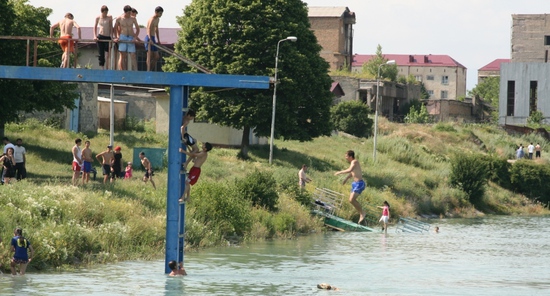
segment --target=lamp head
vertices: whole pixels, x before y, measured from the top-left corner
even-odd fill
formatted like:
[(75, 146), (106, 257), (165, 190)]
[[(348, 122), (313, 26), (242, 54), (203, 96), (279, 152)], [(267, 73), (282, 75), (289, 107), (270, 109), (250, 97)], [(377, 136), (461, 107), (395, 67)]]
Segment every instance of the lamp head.
[(396, 64), (396, 61), (394, 60), (389, 60), (385, 63), (389, 65), (392, 64)]
[(289, 36), (285, 39), (287, 40), (291, 40), (289, 41), (296, 42), (297, 41), (297, 37), (293, 36)]

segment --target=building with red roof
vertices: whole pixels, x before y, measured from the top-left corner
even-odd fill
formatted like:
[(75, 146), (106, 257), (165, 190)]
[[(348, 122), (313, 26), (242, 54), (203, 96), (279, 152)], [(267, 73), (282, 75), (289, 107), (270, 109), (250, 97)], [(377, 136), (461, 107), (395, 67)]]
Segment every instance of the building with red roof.
[(504, 63), (508, 63), (512, 60), (508, 59), (495, 59), (495, 60), (484, 66), (479, 69), (478, 70), (478, 85), (484, 78), (491, 77), (499, 77), (500, 75), (501, 64)]
[[(430, 95), (430, 99), (455, 99), (466, 96), (466, 67), (448, 55), (434, 55), (430, 54), (426, 55), (392, 54), (383, 54), (384, 58), (388, 60), (395, 60), (398, 70), (398, 76), (402, 76), (407, 77), (411, 75), (418, 81), (422, 82)], [(352, 66), (352, 72), (361, 73), (363, 65), (375, 57), (377, 55), (365, 55), (355, 54)]]

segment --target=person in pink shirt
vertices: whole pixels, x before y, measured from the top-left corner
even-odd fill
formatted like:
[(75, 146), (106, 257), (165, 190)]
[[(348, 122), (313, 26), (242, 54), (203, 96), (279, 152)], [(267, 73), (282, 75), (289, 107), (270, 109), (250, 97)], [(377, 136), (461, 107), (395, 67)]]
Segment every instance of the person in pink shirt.
[(132, 162), (128, 162), (127, 166), (125, 170), (125, 175), (124, 179), (131, 179), (132, 177), (133, 168), (132, 166)]
[(382, 209), (382, 216), (379, 221), (383, 223), (383, 229), (387, 234), (387, 225), (389, 220), (390, 214), (390, 210), (389, 212), (390, 207), (389, 203), (386, 201), (384, 201), (383, 204), (385, 204), (381, 207), (379, 206), (377, 207)]

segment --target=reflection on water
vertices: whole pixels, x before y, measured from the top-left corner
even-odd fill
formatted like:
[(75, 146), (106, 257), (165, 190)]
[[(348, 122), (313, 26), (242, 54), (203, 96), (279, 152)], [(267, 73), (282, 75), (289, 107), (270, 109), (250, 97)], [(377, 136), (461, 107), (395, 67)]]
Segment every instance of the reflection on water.
[(6, 275), (0, 276), (0, 290), (2, 294), (59, 295), (258, 295), (324, 295), (330, 292), (317, 290), (316, 284), (324, 282), (340, 287), (340, 291), (330, 291), (331, 295), (357, 295), (374, 294), (397, 295), (525, 295), (546, 294), (550, 288), (550, 236), (544, 231), (550, 228), (550, 217), (492, 217), (480, 219), (431, 221), (440, 227), (440, 233), (418, 234), (393, 233), (391, 227), (388, 234), (372, 233), (333, 232), (299, 238), (294, 240), (258, 243), (253, 245), (229, 248), (211, 249), (197, 253), (187, 253), (185, 266), (189, 276), (172, 278), (163, 274), (164, 265), (162, 261), (123, 262), (74, 272), (30, 274), (24, 277), (13, 277)]

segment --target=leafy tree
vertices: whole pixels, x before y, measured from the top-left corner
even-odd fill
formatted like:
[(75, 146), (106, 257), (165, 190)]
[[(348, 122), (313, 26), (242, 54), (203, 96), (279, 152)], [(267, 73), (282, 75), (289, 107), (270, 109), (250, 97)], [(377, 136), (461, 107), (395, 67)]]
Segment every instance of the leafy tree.
[[(376, 56), (371, 59), (362, 66), (364, 72), (367, 72), (377, 78), (379, 66), (386, 63), (389, 60), (384, 57), (382, 53), (382, 49), (381, 45), (377, 45)], [(380, 74), (381, 78), (385, 78), (391, 81), (396, 81), (398, 72), (397, 66), (395, 63), (390, 65), (385, 65), (380, 68)]]
[(336, 105), (331, 108), (331, 121), (336, 129), (353, 135), (359, 137), (367, 137), (372, 134), (373, 120), (367, 117), (370, 112), (370, 108), (365, 104), (358, 101), (346, 101)]
[[(36, 81), (0, 79), (0, 107), (0, 135), (4, 135), (4, 127), (6, 123), (18, 120), (18, 112), (50, 111), (61, 112), (66, 108), (74, 108), (75, 89), (77, 85), (50, 81)], [(46, 19), (51, 13), (52, 9), (29, 5), (27, 0), (0, 0), (0, 7), (2, 14), (0, 21), (0, 35), (9, 36), (49, 36), (50, 22)], [(0, 40), (0, 52), (9, 54), (0, 54), (0, 65), (16, 65), (23, 66), (26, 62), (25, 40)], [(60, 60), (61, 51), (55, 43), (45, 42), (39, 42), (38, 51), (38, 57), (45, 57), (37, 63), (42, 66), (50, 66), (54, 63), (58, 65)], [(60, 52), (55, 58), (48, 57), (52, 52)]]
[(421, 98), (419, 99), (426, 100), (430, 98), (430, 95), (423, 82), (420, 82), (421, 90), (420, 89), (421, 93)]
[(427, 123), (431, 122), (431, 119), (427, 109), (424, 104), (419, 104), (419, 106), (411, 105), (410, 109), (404, 120), (405, 120), (406, 123)]
[(500, 92), (499, 85), (500, 81), (500, 77), (494, 77), (489, 77), (485, 78), (479, 83), (469, 92), (469, 96), (473, 96), (481, 98), (493, 106), (498, 109), (499, 93)]
[[(275, 57), (278, 41), (288, 36), (297, 36), (297, 42), (281, 42), (279, 53), (275, 137), (294, 140), (307, 141), (322, 135), (329, 135), (331, 130), (329, 122), (330, 110), (333, 96), (330, 92), (331, 79), (328, 74), (329, 64), (319, 56), (321, 48), (310, 28), (306, 4), (299, 0), (274, 1), (244, 0), (231, 1), (195, 0), (185, 8), (183, 16), (177, 18), (182, 30), (175, 51), (219, 74), (238, 74), (274, 76)], [(246, 157), (249, 140), (249, 132), (253, 128), (257, 136), (269, 136), (271, 127), (273, 90), (247, 90), (239, 89), (211, 92), (201, 88), (191, 94), (191, 106), (198, 110), (198, 116), (211, 122), (244, 130), (241, 146), (241, 155)], [(174, 58), (169, 58), (164, 68), (165, 71), (189, 71), (188, 67)]]
[(238, 195), (246, 200), (250, 200), (254, 206), (257, 206), (265, 208), (270, 211), (274, 211), (277, 210), (278, 197), (276, 181), (271, 172), (265, 172), (256, 170), (250, 173), (244, 178), (236, 180), (235, 184)]

